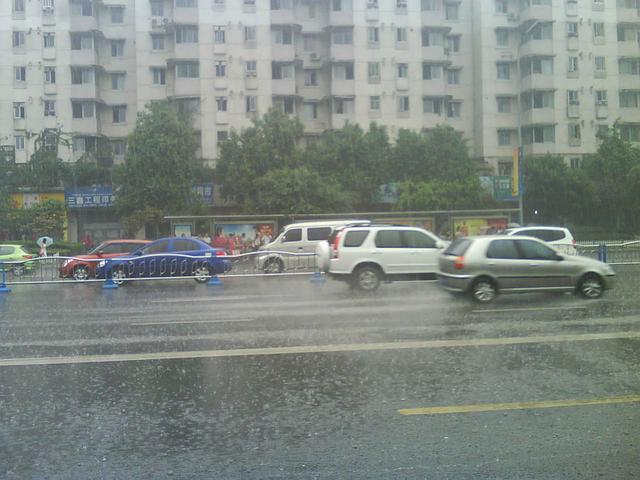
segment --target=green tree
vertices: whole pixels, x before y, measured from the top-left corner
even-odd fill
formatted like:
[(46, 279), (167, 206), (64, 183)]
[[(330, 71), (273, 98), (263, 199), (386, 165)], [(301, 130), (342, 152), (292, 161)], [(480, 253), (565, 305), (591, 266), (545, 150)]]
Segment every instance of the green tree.
[(137, 213), (161, 210), (165, 215), (192, 212), (199, 203), (192, 190), (193, 184), (200, 180), (195, 176), (201, 162), (196, 158), (197, 140), (187, 118), (181, 117), (166, 101), (148, 104), (147, 110), (138, 115), (135, 129), (129, 137), (128, 148), (123, 168), (114, 171), (117, 210), (132, 221), (137, 220), (139, 227), (146, 223), (154, 228), (157, 236), (160, 225), (155, 213), (142, 218)]
[(63, 238), (66, 215), (65, 207), (64, 203), (52, 200), (39, 203), (29, 208), (11, 210), (8, 214), (8, 230), (14, 234), (18, 238), (24, 237), (29, 238), (33, 236), (48, 236), (59, 240)]
[(398, 201), (395, 206), (395, 210), (442, 210), (471, 209), (495, 206), (495, 201), (491, 198), (490, 193), (483, 188), (477, 176), (469, 176), (456, 180), (444, 180), (418, 181), (408, 180), (398, 183)]

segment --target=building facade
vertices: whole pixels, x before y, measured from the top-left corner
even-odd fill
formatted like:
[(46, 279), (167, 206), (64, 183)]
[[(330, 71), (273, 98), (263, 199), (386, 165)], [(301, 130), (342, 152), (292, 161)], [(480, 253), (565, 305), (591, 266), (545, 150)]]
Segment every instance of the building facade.
[(302, 121), (309, 141), (327, 129), (340, 128), (348, 121), (366, 127), (371, 121), (387, 126), (392, 137), (402, 128), (424, 130), (445, 123), (465, 133), (473, 156), (488, 162), (498, 173), (508, 173), (513, 149), (522, 143), (526, 154), (558, 153), (577, 166), (582, 155), (595, 151), (597, 130), (618, 120), (627, 138), (640, 142), (640, 0), (7, 0), (0, 3), (0, 117), (0, 145), (14, 146), (16, 162), (28, 161), (36, 134), (47, 128), (61, 128), (72, 135), (73, 144), (59, 152), (65, 160), (74, 160), (100, 149), (101, 141), (110, 143), (116, 162), (124, 157), (127, 135), (134, 129), (136, 116), (151, 101), (169, 98), (178, 109), (189, 112), (200, 138), (201, 156), (213, 164), (221, 143), (232, 129), (240, 130), (275, 104)]

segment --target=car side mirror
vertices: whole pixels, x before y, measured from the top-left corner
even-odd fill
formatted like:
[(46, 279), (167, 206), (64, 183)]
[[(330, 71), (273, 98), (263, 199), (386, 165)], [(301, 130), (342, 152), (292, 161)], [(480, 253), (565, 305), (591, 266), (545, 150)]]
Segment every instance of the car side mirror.
[(437, 241), (436, 244), (436, 248), (441, 250), (445, 248), (445, 244), (443, 242), (439, 241)]
[(104, 251), (103, 250), (99, 250), (97, 253), (98, 258), (99, 257), (102, 257), (104, 255)]
[(555, 256), (556, 261), (562, 261), (566, 258), (561, 254), (556, 254), (556, 258)]
[(134, 252), (133, 253), (132, 255), (136, 256), (140, 256), (142, 255), (142, 251), (139, 250)]

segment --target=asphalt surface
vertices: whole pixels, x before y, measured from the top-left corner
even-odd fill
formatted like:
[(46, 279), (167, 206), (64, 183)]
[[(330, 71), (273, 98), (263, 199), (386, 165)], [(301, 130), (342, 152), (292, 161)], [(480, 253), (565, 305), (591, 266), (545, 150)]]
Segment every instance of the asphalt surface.
[(406, 479), (637, 479), (640, 473), (640, 329), (639, 267), (618, 267), (618, 286), (599, 301), (586, 301), (571, 295), (507, 295), (484, 307), (442, 291), (433, 282), (384, 284), (375, 295), (356, 295), (341, 283), (312, 284), (307, 277), (226, 279), (222, 289), (185, 281), (139, 283), (108, 292), (94, 285), (15, 286), (10, 294), (0, 294), (0, 478), (126, 479)]

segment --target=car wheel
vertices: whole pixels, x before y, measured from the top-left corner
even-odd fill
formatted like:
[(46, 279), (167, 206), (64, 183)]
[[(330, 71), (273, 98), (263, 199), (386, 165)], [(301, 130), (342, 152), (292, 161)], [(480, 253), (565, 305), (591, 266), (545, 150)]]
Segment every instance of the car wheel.
[(113, 270), (111, 274), (111, 278), (113, 282), (117, 285), (122, 285), (124, 284), (127, 277), (126, 273), (122, 267)]
[(355, 271), (354, 276), (353, 283), (355, 287), (362, 291), (372, 292), (378, 289), (382, 279), (382, 274), (379, 268), (371, 266), (364, 266), (359, 268)]
[(195, 277), (195, 281), (199, 283), (206, 283), (211, 276), (211, 270), (207, 264), (203, 264), (198, 266), (194, 269), (193, 274), (196, 278)]
[(79, 265), (74, 268), (73, 273), (73, 278), (78, 281), (84, 281), (88, 279), (89, 277), (89, 270), (87, 266), (85, 265)]
[(497, 290), (494, 282), (487, 278), (481, 278), (476, 280), (473, 284), (471, 288), (471, 293), (472, 297), (476, 302), (481, 303), (488, 303), (494, 300), (497, 294)]
[(596, 299), (602, 296), (604, 292), (604, 285), (601, 277), (595, 274), (586, 274), (581, 280), (579, 284), (579, 291), (582, 297), (588, 299)]
[(264, 273), (271, 274), (276, 273), (280, 273), (284, 271), (284, 265), (282, 260), (278, 258), (272, 258), (267, 260), (265, 264), (263, 269)]

